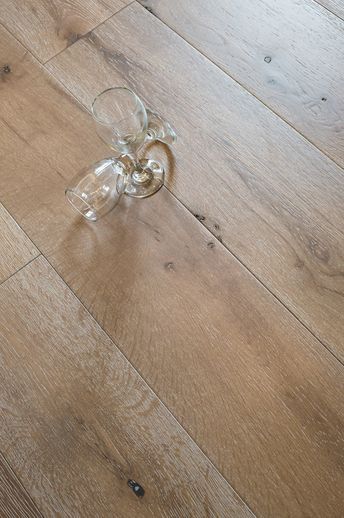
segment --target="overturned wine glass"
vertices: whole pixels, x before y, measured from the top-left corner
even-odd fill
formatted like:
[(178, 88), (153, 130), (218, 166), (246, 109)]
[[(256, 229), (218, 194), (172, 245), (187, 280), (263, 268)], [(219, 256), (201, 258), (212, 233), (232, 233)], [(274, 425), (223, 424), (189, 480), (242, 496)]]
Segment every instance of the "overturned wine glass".
[(71, 181), (65, 191), (66, 197), (73, 207), (78, 212), (89, 221), (96, 221), (110, 211), (116, 206), (125, 190), (127, 182), (127, 177), (124, 173), (122, 165), (112, 158), (107, 158), (81, 170)]
[(173, 144), (176, 139), (176, 134), (171, 125), (154, 112), (146, 108), (136, 94), (128, 88), (122, 87), (116, 87), (105, 90), (96, 97), (92, 104), (92, 114), (96, 124), (96, 130), (101, 139), (119, 156), (103, 160), (83, 170), (75, 176), (66, 190), (66, 195), (71, 204), (88, 220), (95, 221), (114, 208), (123, 193), (136, 198), (145, 198), (157, 192), (164, 183), (164, 168), (160, 163), (152, 159), (138, 158), (137, 153), (145, 142), (158, 140), (166, 144)]

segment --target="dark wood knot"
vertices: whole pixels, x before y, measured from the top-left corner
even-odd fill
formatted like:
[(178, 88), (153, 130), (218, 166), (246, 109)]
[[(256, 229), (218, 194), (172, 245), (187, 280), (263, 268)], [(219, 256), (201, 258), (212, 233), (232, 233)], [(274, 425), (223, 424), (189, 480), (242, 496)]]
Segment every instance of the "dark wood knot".
[(139, 497), (143, 497), (145, 492), (142, 486), (135, 481), (130, 479), (127, 484), (132, 490), (135, 494), (135, 495)]
[(11, 71), (11, 69), (9, 65), (8, 64), (4, 65), (1, 69), (1, 72), (5, 74), (9, 74)]

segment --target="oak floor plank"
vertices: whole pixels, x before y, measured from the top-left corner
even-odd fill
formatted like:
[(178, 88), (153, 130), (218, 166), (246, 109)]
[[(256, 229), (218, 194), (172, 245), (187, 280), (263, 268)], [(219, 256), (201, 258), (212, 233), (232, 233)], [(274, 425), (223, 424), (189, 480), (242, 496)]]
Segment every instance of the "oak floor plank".
[[(16, 154), (18, 137), (9, 129), (0, 127), (7, 149), (6, 157), (1, 156), (0, 163), (9, 176), (0, 178), (8, 205), (30, 236), (101, 324), (210, 459), (257, 515), (273, 517), (343, 517), (344, 421), (344, 371), (342, 365), (285, 310), (165, 189), (150, 199), (137, 201), (124, 198), (116, 210), (94, 225), (81, 221), (64, 200), (64, 179), (52, 169), (46, 170), (44, 159), (34, 162), (35, 151), (28, 145), (23, 146), (19, 158)], [(13, 186), (19, 183), (25, 187), (25, 192), (11, 194)], [(37, 192), (45, 204), (37, 206)]]
[(0, 22), (28, 49), (43, 63), (58, 53), (98, 25), (130, 2), (129, 0), (9, 0), (1, 0)]
[[(183, 516), (250, 517), (251, 513), (228, 484), (171, 415), (43, 257), (39, 257), (0, 287), (1, 399), (1, 446), (45, 516), (96, 517), (178, 517)], [(136, 480), (145, 491), (140, 498), (128, 487), (128, 480)]]
[(1, 238), (0, 253), (0, 283), (2, 282), (34, 258), (39, 255), (39, 251), (24, 233), (0, 202), (0, 234)]
[(317, 2), (318, 3), (340, 18), (344, 21), (344, 5), (343, 0), (316, 0)]
[(0, 454), (0, 514), (2, 518), (42, 518), (42, 516), (38, 509), (29, 497), (18, 480), (1, 453)]
[(50, 70), (61, 79), (79, 100), (89, 108), (94, 96), (106, 87), (124, 84), (131, 86), (149, 105), (166, 116), (176, 127), (179, 139), (173, 150), (173, 163), (168, 164), (168, 187), (202, 222), (217, 237), (335, 354), (344, 362), (344, 237), (343, 170), (310, 144), (245, 90), (144, 9), (137, 4), (130, 6), (48, 64)]
[[(86, 110), (80, 110), (80, 104), (54, 81), (47, 76), (46, 71), (6, 29), (0, 26), (0, 70), (6, 67), (7, 72), (0, 75), (0, 94), (2, 99), (0, 117), (3, 124), (14, 131), (19, 137), (18, 155), (22, 146), (28, 142), (38, 156), (44, 156), (47, 170), (55, 164), (61, 176), (70, 177), (81, 168), (109, 154), (109, 148), (99, 140), (95, 133), (93, 123)], [(13, 188), (18, 192), (22, 186), (18, 184)], [(1, 152), (6, 154), (6, 149), (2, 146)], [(83, 130), (79, 137), (80, 124)], [(75, 113), (79, 114), (75, 121)]]
[[(2, 91), (3, 98), (14, 100), (10, 110), (6, 104), (1, 108), (6, 121), (12, 117), (17, 133), (0, 120), (0, 128), (6, 151), (0, 148), (0, 187), (6, 205), (33, 240), (173, 413), (257, 515), (276, 517), (343, 517), (344, 374), (342, 365), (225, 250), (207, 230), (165, 189), (150, 199), (137, 201), (124, 198), (116, 210), (94, 225), (81, 221), (64, 201), (65, 182), (74, 172), (78, 160), (95, 159), (102, 145), (92, 138), (91, 123), (82, 109), (30, 58), (26, 57), (9, 84)], [(204, 172), (213, 159), (220, 171), (223, 166), (223, 147), (216, 146), (215, 122), (207, 113), (217, 116), (220, 111), (207, 90), (207, 75), (213, 74), (211, 88), (238, 98), (233, 110), (248, 103), (240, 119), (252, 143), (255, 132), (245, 121), (251, 111), (270, 129), (269, 138), (279, 137), (286, 141), (289, 162), (294, 165), (290, 147), (303, 162), (309, 157), (318, 183), (334, 190), (333, 182), (340, 181), (333, 164), (311, 148), (304, 148), (290, 130), (212, 65), (208, 69), (204, 59), (137, 5), (115, 16), (119, 25), (107, 24), (105, 29), (116, 37), (116, 54), (103, 43), (103, 52), (113, 64), (103, 63), (97, 46), (89, 43), (90, 55), (76, 42), (75, 46), (94, 71), (97, 58), (102, 71), (98, 81), (123, 82), (121, 72), (112, 70), (118, 59), (120, 68), (126, 65), (129, 79), (135, 82), (134, 49), (141, 67), (136, 86), (176, 125), (181, 138), (172, 155), (167, 153), (166, 161), (176, 158), (175, 177), (169, 176), (169, 187), (178, 185), (180, 192), (195, 194), (197, 182), (205, 186)], [(156, 75), (162, 79), (164, 54), (171, 64), (171, 51), (176, 52), (184, 66), (176, 67), (157, 88), (147, 74), (146, 48), (152, 53)], [(204, 191), (198, 208), (220, 198), (226, 208), (224, 216), (236, 206), (217, 176), (217, 191)], [(27, 123), (44, 129), (35, 139), (17, 113), (27, 110)], [(194, 70), (199, 70), (204, 84), (193, 90)], [(65, 127), (67, 134), (60, 153), (54, 151)], [(90, 95), (90, 82), (82, 75), (79, 82), (85, 86), (84, 95)], [(140, 44), (127, 38), (125, 49), (121, 32), (140, 38)], [(40, 98), (31, 97), (31, 112), (26, 105), (33, 89), (39, 90)], [(259, 241), (255, 238), (250, 244), (258, 261)], [(293, 177), (302, 187), (302, 169), (297, 169)], [(341, 208), (335, 197), (330, 208), (334, 214)], [(158, 37), (151, 49), (147, 44), (148, 34)], [(265, 249), (273, 238), (272, 229), (265, 236)], [(264, 170), (257, 159), (255, 165), (261, 178)], [(72, 59), (71, 75), (80, 71)], [(259, 237), (262, 231), (260, 221), (254, 229)], [(287, 251), (282, 248), (279, 254), (282, 262)], [(325, 190), (319, 189), (318, 195), (323, 200)], [(17, 44), (6, 36), (8, 46)], [(200, 105), (202, 117), (194, 115)], [(221, 120), (229, 120), (225, 111)], [(276, 158), (274, 178), (278, 171)], [(244, 217), (251, 218), (247, 208)]]
[(311, 0), (243, 0), (239, 2), (223, 0), (191, 0), (187, 2), (180, 0), (141, 0), (141, 3), (256, 96), (340, 165), (344, 167), (344, 52), (344, 22)]

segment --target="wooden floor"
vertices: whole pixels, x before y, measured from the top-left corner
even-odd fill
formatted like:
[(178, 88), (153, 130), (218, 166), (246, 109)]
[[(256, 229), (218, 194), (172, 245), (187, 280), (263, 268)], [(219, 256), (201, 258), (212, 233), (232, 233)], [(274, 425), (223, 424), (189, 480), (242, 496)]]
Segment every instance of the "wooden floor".
[[(0, 517), (16, 517), (191, 517), (344, 518), (344, 2), (340, 0), (187, 0), (52, 0), (0, 0), (0, 463)], [(170, 150), (156, 143), (146, 152), (162, 160), (167, 170), (166, 188), (147, 200), (122, 199), (118, 208), (94, 225), (81, 221), (64, 200), (64, 187), (77, 170), (109, 154), (109, 149), (97, 138), (89, 111), (93, 97), (108, 86), (126, 85), (135, 90), (146, 104), (170, 120), (178, 134), (178, 143)], [(141, 486), (141, 497), (134, 493), (132, 480)]]

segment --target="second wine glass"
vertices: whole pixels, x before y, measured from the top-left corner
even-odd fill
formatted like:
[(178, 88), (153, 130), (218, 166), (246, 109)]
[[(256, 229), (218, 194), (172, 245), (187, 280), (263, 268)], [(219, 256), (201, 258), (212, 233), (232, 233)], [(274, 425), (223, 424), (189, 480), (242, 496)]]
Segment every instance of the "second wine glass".
[(147, 136), (148, 124), (147, 112), (142, 102), (136, 94), (126, 87), (116, 87), (105, 90), (94, 99), (92, 106), (92, 113), (96, 124), (97, 132), (104, 142), (112, 148), (122, 161), (124, 170), (128, 177), (125, 193), (131, 197), (143, 198), (151, 195), (161, 188), (164, 182), (164, 168), (157, 162), (150, 159), (138, 159), (137, 154)]

